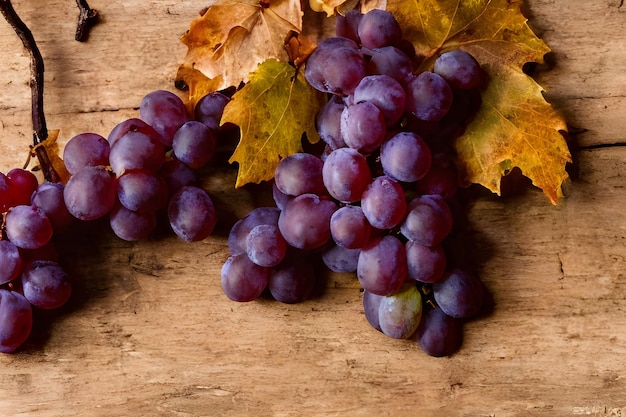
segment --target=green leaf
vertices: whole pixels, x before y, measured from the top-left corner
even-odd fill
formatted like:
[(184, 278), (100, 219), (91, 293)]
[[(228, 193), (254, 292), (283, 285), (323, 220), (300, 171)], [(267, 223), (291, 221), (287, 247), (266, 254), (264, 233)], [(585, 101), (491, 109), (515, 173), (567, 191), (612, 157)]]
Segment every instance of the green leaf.
[(241, 139), (229, 162), (239, 162), (239, 171), (235, 186), (239, 187), (247, 183), (256, 183), (273, 178), (275, 169), (281, 158), (302, 151), (302, 136), (305, 132), (310, 143), (316, 143), (319, 139), (315, 127), (315, 115), (324, 103), (325, 97), (307, 84), (302, 73), (289, 64), (271, 59), (264, 62), (250, 76), (250, 81), (236, 93), (226, 107), (221, 122), (223, 124), (229, 122), (240, 127)]

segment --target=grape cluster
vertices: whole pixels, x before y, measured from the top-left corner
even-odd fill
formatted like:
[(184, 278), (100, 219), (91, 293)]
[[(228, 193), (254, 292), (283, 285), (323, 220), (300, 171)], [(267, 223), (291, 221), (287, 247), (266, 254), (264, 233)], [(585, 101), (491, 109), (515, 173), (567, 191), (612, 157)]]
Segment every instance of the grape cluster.
[(78, 219), (86, 221), (94, 220), (108, 215), (112, 230), (119, 238), (129, 241), (141, 240), (150, 236), (158, 225), (158, 213), (165, 211), (172, 230), (183, 240), (190, 242), (204, 239), (213, 232), (217, 218), (211, 198), (206, 191), (197, 186), (196, 171), (208, 164), (215, 152), (218, 130), (214, 121), (219, 119), (229, 98), (218, 92), (205, 97), (202, 105), (197, 106), (198, 117), (191, 118), (182, 100), (174, 93), (164, 90), (157, 90), (146, 95), (141, 101), (138, 118), (127, 119), (116, 125), (110, 132), (107, 138), (95, 133), (82, 133), (71, 138), (64, 148), (63, 159), (67, 169), (71, 175), (64, 189), (64, 201), (70, 213)]
[(63, 160), (70, 177), (66, 183), (40, 182), (32, 172), (21, 169), (11, 170), (6, 176), (0, 173), (0, 211), (3, 215), (2, 234), (0, 241), (0, 352), (11, 353), (24, 343), (31, 332), (33, 321), (33, 307), (45, 310), (61, 307), (71, 296), (71, 280), (58, 262), (57, 251), (51, 239), (55, 235), (65, 233), (75, 221), (90, 221), (107, 217), (114, 234), (123, 240), (132, 241), (148, 238), (155, 230), (161, 217), (166, 217), (173, 232), (183, 240), (190, 242), (204, 239), (212, 233), (217, 221), (217, 215), (211, 199), (205, 190), (199, 187), (196, 173), (210, 162), (216, 150), (216, 144), (226, 128), (218, 126), (224, 107), (231, 98), (219, 92), (207, 95), (197, 104), (191, 116), (179, 96), (164, 90), (157, 90), (146, 95), (140, 104), (139, 117), (125, 120), (114, 127), (106, 139), (97, 133), (81, 133), (71, 138), (64, 147)]
[(71, 295), (72, 286), (68, 275), (58, 262), (57, 252), (52, 240), (53, 234), (68, 229), (72, 219), (63, 202), (63, 184), (44, 183), (40, 185), (37, 178), (32, 172), (17, 167), (6, 174), (0, 173), (0, 210), (3, 214), (2, 233), (0, 241), (0, 352), (11, 353), (27, 340), (33, 325), (33, 307), (45, 310), (56, 309), (65, 304)]
[(414, 339), (428, 355), (443, 356), (453, 354), (461, 346), (462, 320), (479, 314), (483, 301), (484, 285), (471, 270), (453, 256), (448, 241), (454, 230), (455, 218), (451, 205), (459, 186), (452, 141), (461, 133), (480, 105), (480, 90), (487, 79), (476, 60), (467, 52), (456, 50), (444, 53), (434, 59), (433, 71), (421, 70), (425, 61), (403, 38), (400, 26), (390, 12), (373, 10), (364, 15), (354, 10), (337, 19), (335, 36), (321, 41), (306, 62), (305, 77), (310, 85), (329, 96), (327, 103), (316, 116), (316, 128), (326, 147), (320, 154), (298, 153), (282, 159), (275, 170), (273, 195), (276, 206), (256, 208), (232, 227), (228, 242), (231, 255), (223, 266), (221, 277), (224, 293), (234, 301), (256, 300), (267, 287), (274, 298), (287, 303), (300, 302), (309, 298), (315, 285), (314, 262), (319, 258), (331, 271), (355, 273), (363, 289), (363, 304), (366, 318), (374, 328), (393, 338)]

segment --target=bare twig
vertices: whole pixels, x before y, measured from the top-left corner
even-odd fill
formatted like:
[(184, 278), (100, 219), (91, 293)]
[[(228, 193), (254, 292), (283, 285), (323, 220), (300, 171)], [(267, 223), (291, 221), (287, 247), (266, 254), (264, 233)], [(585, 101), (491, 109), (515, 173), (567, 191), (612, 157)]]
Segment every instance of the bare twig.
[(77, 6), (79, 7), (79, 11), (78, 22), (75, 36), (75, 40), (82, 42), (87, 40), (90, 28), (98, 21), (98, 11), (95, 9), (91, 9), (86, 0), (76, 0)]

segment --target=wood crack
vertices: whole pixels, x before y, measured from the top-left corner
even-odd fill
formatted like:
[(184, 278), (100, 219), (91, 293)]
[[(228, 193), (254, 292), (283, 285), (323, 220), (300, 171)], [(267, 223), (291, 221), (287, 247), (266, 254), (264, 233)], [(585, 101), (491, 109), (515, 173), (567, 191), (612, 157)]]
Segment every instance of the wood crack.
[(588, 150), (599, 149), (610, 148), (625, 147), (626, 145), (626, 141), (623, 141), (611, 143), (601, 144), (597, 144), (591, 145), (581, 146), (577, 149), (582, 150)]

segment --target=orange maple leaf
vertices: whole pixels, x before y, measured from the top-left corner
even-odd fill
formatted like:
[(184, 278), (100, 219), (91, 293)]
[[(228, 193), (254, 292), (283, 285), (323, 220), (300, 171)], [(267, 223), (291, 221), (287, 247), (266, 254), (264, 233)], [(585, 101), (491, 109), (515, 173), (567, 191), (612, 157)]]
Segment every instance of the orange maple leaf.
[(249, 80), (249, 74), (256, 69), (259, 64), (270, 58), (288, 62), (289, 57), (285, 47), (285, 42), (293, 32), (300, 33), (302, 29), (302, 12), (299, 0), (274, 0), (268, 1), (260, 0), (223, 1), (213, 5), (200, 17), (191, 22), (190, 28), (181, 40), (188, 48), (188, 52), (179, 70), (177, 79), (186, 81), (190, 88), (190, 100), (192, 104), (209, 91), (219, 90), (231, 86), (236, 86)]

